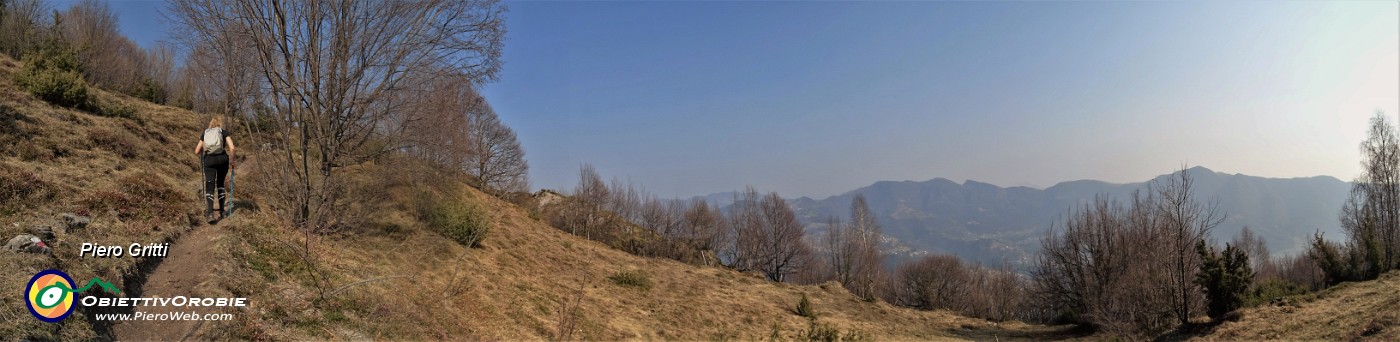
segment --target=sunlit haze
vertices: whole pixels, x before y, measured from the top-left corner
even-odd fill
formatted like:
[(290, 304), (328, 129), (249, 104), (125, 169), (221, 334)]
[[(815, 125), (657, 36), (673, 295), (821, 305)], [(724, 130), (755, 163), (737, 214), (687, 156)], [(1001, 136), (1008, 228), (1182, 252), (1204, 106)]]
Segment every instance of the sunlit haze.
[[(1188, 163), (1224, 172), (1273, 177), (1329, 175), (1348, 181), (1359, 173), (1358, 144), (1363, 140), (1367, 119), (1379, 110), (1395, 118), (1400, 99), (1400, 4), (1393, 2), (1065, 2), (509, 2), (504, 70), (499, 80), (484, 91), (504, 121), (516, 130), (526, 149), (534, 188), (570, 189), (581, 163), (593, 163), (605, 177), (634, 182), (661, 196), (687, 197), (754, 186), (788, 196), (830, 196), (881, 180), (971, 179), (1001, 185), (1047, 186), (1067, 180), (1143, 181)], [(130, 8), (160, 7), (147, 3), (117, 3), (124, 31), (145, 46), (160, 38), (142, 28), (159, 16), (131, 14)]]

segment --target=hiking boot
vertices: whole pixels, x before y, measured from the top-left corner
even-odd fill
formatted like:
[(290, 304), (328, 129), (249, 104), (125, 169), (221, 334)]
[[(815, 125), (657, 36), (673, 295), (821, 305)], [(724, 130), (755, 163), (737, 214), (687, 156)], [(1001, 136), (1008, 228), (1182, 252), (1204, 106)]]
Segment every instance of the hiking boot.
[(206, 220), (208, 224), (213, 224), (217, 222), (217, 219), (212, 211), (213, 210), (206, 210), (204, 217)]

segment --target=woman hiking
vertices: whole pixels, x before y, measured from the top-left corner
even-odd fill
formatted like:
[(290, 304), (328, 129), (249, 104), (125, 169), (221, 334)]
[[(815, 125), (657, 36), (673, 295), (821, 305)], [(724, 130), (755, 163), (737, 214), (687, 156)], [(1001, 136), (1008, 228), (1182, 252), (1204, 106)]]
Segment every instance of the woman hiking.
[[(204, 189), (206, 204), (205, 219), (211, 224), (223, 218), (225, 211), (225, 190), (224, 186), (226, 177), (233, 164), (233, 159), (235, 148), (233, 141), (226, 130), (222, 129), (222, 118), (218, 116), (213, 116), (210, 121), (208, 127), (203, 133), (194, 153), (201, 158), (204, 180)], [(217, 218), (215, 214), (215, 203), (219, 204)]]

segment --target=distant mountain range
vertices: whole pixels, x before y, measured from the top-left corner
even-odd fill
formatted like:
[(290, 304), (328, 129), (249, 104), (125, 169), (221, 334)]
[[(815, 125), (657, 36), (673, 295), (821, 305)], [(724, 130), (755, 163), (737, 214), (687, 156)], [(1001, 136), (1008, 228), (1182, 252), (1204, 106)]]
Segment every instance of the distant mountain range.
[[(1165, 184), (1170, 173), (1143, 182), (1120, 184), (1089, 180), (1063, 182), (1042, 190), (1028, 187), (1002, 187), (970, 180), (961, 184), (942, 178), (921, 182), (909, 181), (884, 181), (820, 200), (805, 197), (789, 200), (811, 235), (820, 235), (828, 216), (848, 217), (852, 196), (864, 193), (887, 237), (887, 247), (903, 257), (931, 252), (955, 254), (966, 259), (991, 265), (1007, 260), (1023, 268), (1031, 263), (1048, 228), (1060, 222), (1072, 208), (1091, 202), (1100, 193), (1126, 203), (1134, 190), (1142, 190), (1155, 181)], [(1274, 255), (1300, 252), (1313, 232), (1322, 231), (1330, 238), (1340, 238), (1337, 218), (1351, 184), (1328, 176), (1283, 179), (1219, 173), (1200, 166), (1187, 170), (1193, 178), (1195, 194), (1202, 200), (1217, 199), (1219, 211), (1227, 217), (1213, 232), (1213, 237), (1226, 242), (1246, 225), (1266, 239)], [(712, 203), (724, 206), (733, 199), (732, 192), (706, 196)]]

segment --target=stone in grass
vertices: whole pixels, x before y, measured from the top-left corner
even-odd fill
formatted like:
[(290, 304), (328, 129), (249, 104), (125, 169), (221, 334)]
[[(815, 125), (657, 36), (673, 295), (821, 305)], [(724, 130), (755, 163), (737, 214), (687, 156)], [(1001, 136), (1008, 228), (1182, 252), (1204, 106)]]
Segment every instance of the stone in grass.
[(77, 215), (73, 213), (62, 213), (61, 216), (63, 222), (67, 229), (67, 232), (71, 233), (86, 227), (91, 223), (90, 217)]
[(56, 231), (62, 231), (62, 227), (57, 229), (55, 227), (47, 225), (37, 225), (32, 227), (33, 234), (37, 236), (43, 240), (52, 240), (56, 239)]
[(51, 252), (51, 250), (39, 237), (26, 234), (21, 234), (9, 240), (4, 247), (7, 250), (19, 253), (40, 253), (47, 254)]

